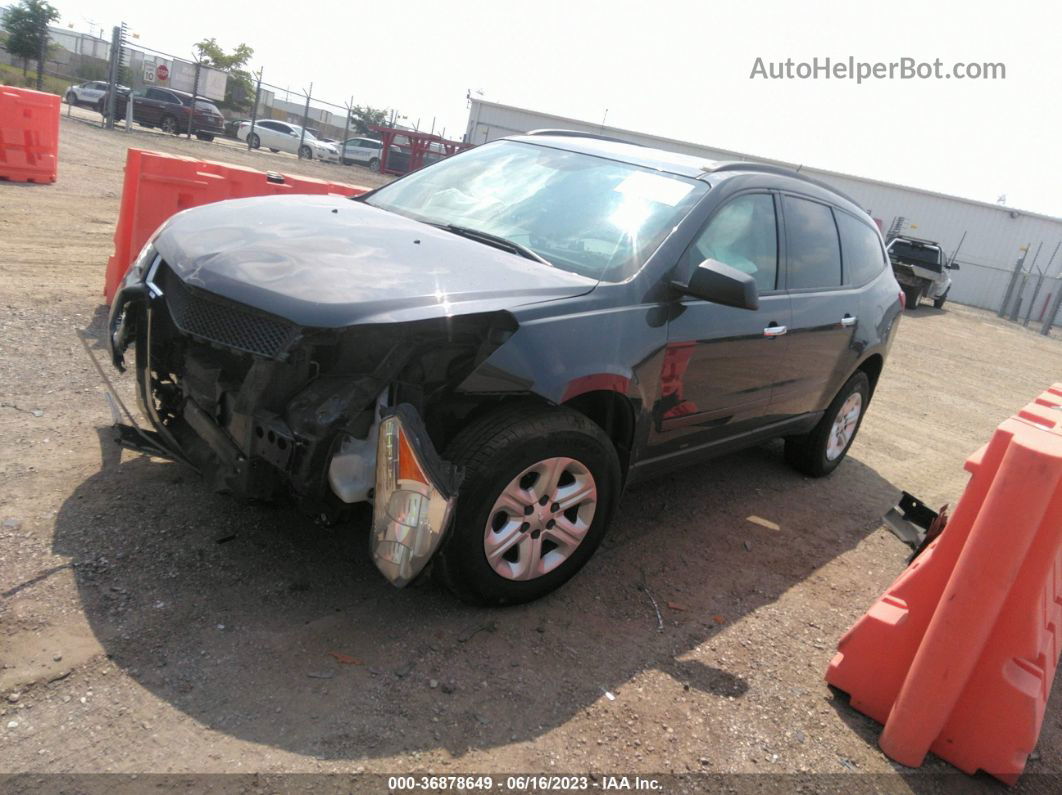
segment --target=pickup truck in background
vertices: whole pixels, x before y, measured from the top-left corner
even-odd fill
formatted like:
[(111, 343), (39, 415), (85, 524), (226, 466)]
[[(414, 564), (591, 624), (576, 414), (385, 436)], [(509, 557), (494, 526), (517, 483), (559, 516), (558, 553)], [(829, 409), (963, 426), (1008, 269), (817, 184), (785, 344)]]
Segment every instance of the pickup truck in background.
[(923, 297), (931, 299), (935, 308), (942, 308), (946, 301), (951, 285), (950, 270), (959, 270), (959, 266), (953, 262), (949, 264), (942, 248), (937, 242), (902, 236), (896, 236), (889, 241), (886, 248), (894, 274), (905, 294), (907, 309), (916, 309)]

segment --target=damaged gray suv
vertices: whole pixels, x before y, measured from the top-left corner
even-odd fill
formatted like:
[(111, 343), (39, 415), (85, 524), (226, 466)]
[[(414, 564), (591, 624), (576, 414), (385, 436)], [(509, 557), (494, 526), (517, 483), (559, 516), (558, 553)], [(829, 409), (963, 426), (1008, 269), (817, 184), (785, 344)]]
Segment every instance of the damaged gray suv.
[(462, 598), (493, 604), (527, 601), (553, 590), (579, 570), (603, 538), (625, 485), (734, 449), (782, 436), (786, 459), (805, 475), (825, 476), (845, 457), (874, 392), (901, 310), (900, 292), (875, 224), (857, 204), (829, 187), (778, 167), (718, 162), (555, 130), (506, 139), (467, 151), (357, 198), (286, 196), (226, 201), (180, 212), (161, 227), (132, 265), (111, 308), (110, 340), (114, 365), (123, 370), (132, 347), (141, 408), (151, 427), (116, 426), (120, 445), (193, 466), (213, 488), (250, 499), (290, 502), (330, 522), (343, 521), (355, 503), (373, 503), (370, 554), (388, 580), (402, 587), (429, 570)]

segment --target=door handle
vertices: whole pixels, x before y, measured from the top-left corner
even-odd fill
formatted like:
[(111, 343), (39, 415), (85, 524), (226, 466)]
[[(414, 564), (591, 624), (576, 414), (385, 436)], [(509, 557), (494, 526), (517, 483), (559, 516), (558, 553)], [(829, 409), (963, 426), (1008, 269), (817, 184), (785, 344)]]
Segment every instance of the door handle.
[(841, 326), (846, 327), (850, 327), (856, 324), (857, 318), (854, 316), (845, 313), (840, 322)]
[(765, 328), (763, 332), (764, 336), (769, 337), (776, 337), (781, 336), (787, 333), (787, 327), (783, 325), (772, 324)]

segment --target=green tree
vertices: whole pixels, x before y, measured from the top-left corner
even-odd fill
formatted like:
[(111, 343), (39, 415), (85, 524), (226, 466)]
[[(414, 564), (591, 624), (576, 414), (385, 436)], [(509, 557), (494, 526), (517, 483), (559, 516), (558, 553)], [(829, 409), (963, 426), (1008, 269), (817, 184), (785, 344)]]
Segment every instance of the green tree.
[(254, 91), (251, 74), (245, 67), (253, 55), (253, 48), (242, 42), (230, 53), (226, 53), (217, 42), (215, 38), (211, 37), (198, 42), (195, 46), (201, 63), (227, 73), (229, 77), (227, 82), (225, 100), (220, 104), (231, 109), (241, 111), (249, 110), (253, 101)]
[(44, 58), (48, 45), (48, 25), (60, 17), (59, 11), (45, 0), (21, 0), (18, 4), (8, 8), (3, 16), (3, 28), (8, 34), (4, 45), (6, 50), (23, 61), (23, 77), (27, 74), (29, 59), (37, 59), (36, 85), (37, 89), (41, 90), (43, 83)]
[(378, 126), (386, 124), (389, 114), (388, 110), (359, 105), (351, 108), (350, 115), (350, 119), (352, 130), (359, 135), (367, 135), (371, 133), (371, 126)]

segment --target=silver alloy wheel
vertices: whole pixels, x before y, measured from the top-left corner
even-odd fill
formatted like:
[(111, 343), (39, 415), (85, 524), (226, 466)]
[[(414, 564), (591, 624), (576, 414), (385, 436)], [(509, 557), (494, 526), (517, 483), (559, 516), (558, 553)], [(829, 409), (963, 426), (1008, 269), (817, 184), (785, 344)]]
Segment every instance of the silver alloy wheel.
[(845, 401), (838, 412), (831, 428), (827, 443), (826, 454), (827, 460), (834, 461), (845, 451), (855, 431), (862, 409), (862, 397), (860, 392), (854, 392)]
[(583, 541), (592, 523), (596, 511), (597, 497), (596, 483), (589, 469), (577, 460), (564, 457), (556, 457), (543, 460), (523, 470), (504, 488), (491, 509), (485, 529), (484, 550), (488, 563), (497, 574), (509, 580), (531, 580), (544, 575), (555, 569), (571, 556)]

